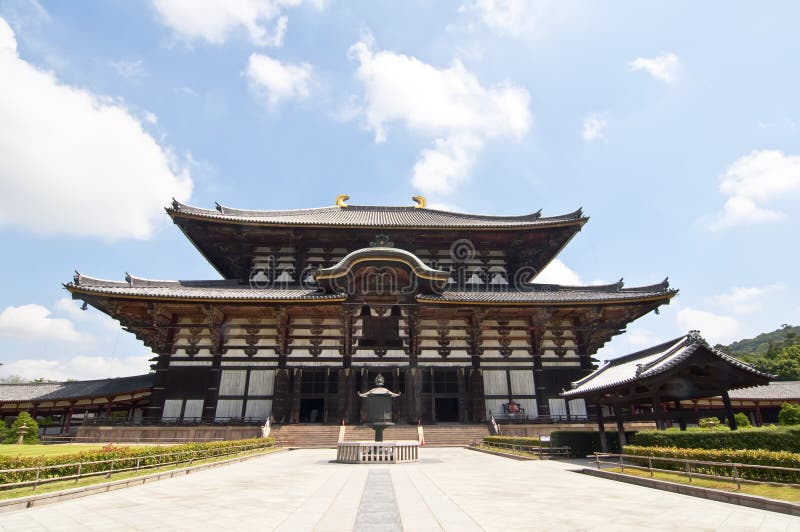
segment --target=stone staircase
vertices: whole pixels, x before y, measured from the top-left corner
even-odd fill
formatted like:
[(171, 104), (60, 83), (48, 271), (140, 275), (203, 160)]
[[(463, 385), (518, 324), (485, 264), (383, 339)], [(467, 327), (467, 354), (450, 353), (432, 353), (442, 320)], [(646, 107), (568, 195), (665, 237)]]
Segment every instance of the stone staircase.
[(288, 425), (274, 426), (271, 431), (270, 436), (274, 437), (276, 442), (284, 447), (319, 448), (335, 448), (338, 440), (339, 430), (339, 425), (301, 424), (292, 424)]
[[(339, 425), (298, 424), (273, 426), (271, 436), (275, 438), (276, 442), (285, 447), (316, 448), (335, 448), (337, 442), (340, 429)], [(475, 441), (489, 435), (488, 428), (484, 425), (446, 424), (424, 426), (425, 446), (466, 446)], [(386, 429), (384, 433), (385, 440), (417, 440), (417, 425), (396, 425)], [(374, 431), (366, 425), (348, 425), (345, 432), (345, 441), (371, 441), (374, 437)]]
[(443, 447), (448, 446), (453, 447), (457, 446), (462, 447), (466, 446), (489, 435), (489, 431), (487, 425), (445, 424), (423, 426), (424, 432), (425, 446), (432, 446)]

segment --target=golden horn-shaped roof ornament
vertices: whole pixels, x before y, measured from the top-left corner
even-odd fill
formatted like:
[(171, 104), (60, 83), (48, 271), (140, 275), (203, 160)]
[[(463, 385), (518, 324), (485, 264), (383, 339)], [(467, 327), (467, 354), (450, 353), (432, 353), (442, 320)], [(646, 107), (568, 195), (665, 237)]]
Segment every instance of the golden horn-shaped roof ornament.
[(426, 208), (427, 203), (425, 197), (420, 195), (412, 196), (412, 200), (416, 202), (415, 208)]
[(336, 196), (335, 202), (336, 206), (342, 208), (346, 208), (348, 205), (344, 202), (350, 198), (349, 195), (343, 194)]

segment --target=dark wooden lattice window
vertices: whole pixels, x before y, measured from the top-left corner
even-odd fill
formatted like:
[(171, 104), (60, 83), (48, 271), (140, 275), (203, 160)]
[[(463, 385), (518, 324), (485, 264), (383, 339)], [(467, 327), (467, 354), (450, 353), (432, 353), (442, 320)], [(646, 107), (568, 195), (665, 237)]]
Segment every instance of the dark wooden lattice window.
[(369, 316), (362, 316), (363, 332), (363, 337), (359, 341), (359, 346), (364, 347), (402, 347), (403, 343), (400, 337), (399, 320), (398, 316), (377, 317)]

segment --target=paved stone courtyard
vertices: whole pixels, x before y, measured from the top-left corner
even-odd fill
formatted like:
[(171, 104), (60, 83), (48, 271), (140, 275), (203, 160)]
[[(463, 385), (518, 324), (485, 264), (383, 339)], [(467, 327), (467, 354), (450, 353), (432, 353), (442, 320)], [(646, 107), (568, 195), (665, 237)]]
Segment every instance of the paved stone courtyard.
[(20, 532), (28, 530), (245, 530), (326, 531), (343, 530), (374, 531), (411, 530), (415, 531), (528, 530), (542, 531), (559, 530), (800, 530), (800, 518), (695, 498), (582, 475), (574, 472), (576, 464), (557, 462), (519, 462), (462, 449), (423, 448), (420, 463), (395, 465), (348, 465), (331, 463), (336, 450), (302, 450), (279, 453), (237, 464), (177, 478), (27, 510), (0, 514), (0, 529)]

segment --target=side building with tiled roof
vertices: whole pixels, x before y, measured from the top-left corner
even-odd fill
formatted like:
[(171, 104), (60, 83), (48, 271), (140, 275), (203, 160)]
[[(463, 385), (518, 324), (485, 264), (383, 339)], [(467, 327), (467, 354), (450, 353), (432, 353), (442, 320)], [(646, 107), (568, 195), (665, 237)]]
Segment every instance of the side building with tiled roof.
[(594, 353), (632, 321), (668, 303), (676, 293), (666, 282), (640, 287), (625, 287), (622, 282), (601, 286), (565, 286), (535, 283), (535, 276), (563, 249), (588, 220), (580, 210), (561, 216), (487, 216), (428, 209), (418, 196), (416, 207), (349, 206), (341, 196), (333, 207), (286, 211), (247, 211), (218, 206), (215, 211), (174, 203), (166, 212), (224, 279), (204, 281), (157, 281), (127, 275), (123, 281), (108, 281), (77, 274), (66, 286), (73, 296), (112, 316), (154, 351), (154, 381), (145, 421), (263, 422), (270, 415), (277, 422), (359, 423), (365, 416), (358, 397), (381, 372), (389, 389), (403, 394), (395, 403), (394, 419), (399, 422), (484, 422), (491, 413), (502, 419), (511, 400), (520, 405), (524, 421), (552, 421), (587, 418), (593, 407), (578, 400), (568, 404), (558, 395), (564, 387), (592, 372)]

